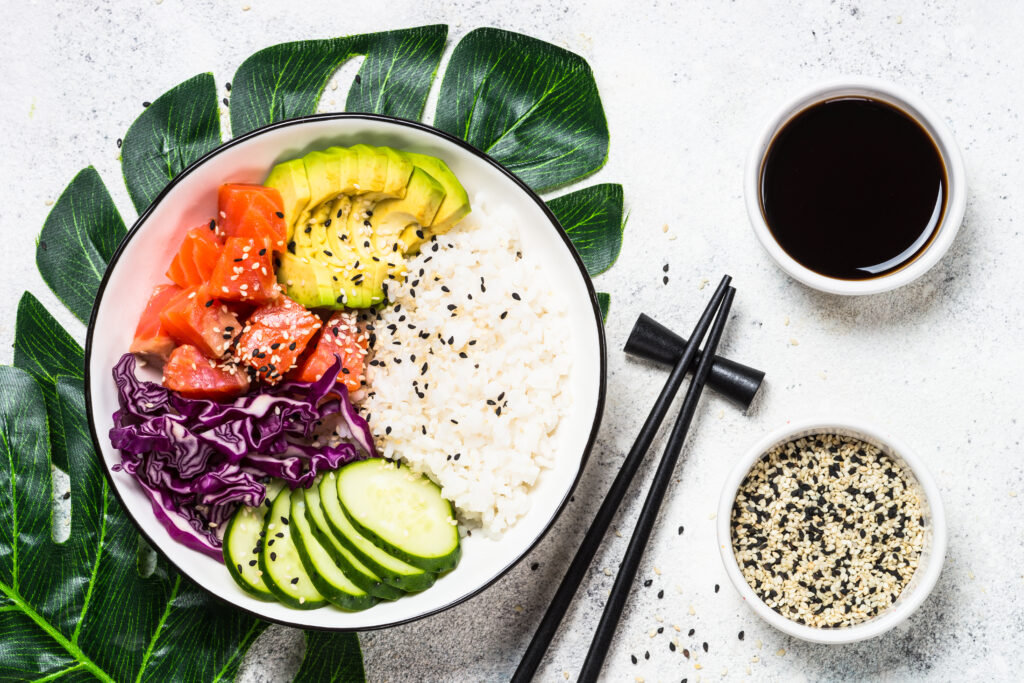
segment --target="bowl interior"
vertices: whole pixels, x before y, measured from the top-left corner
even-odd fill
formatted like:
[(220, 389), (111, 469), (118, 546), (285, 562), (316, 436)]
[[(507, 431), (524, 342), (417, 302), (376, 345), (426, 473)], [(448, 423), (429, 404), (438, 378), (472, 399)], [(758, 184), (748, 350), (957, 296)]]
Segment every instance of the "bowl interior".
[[(966, 192), (962, 157), (951, 133), (942, 120), (923, 102), (908, 92), (890, 84), (872, 79), (858, 78), (823, 84), (808, 91), (790, 101), (772, 117), (751, 149), (746, 172), (746, 198), (749, 217), (760, 242), (785, 272), (810, 287), (835, 294), (872, 294), (890, 290), (911, 282), (932, 267), (944, 254), (951, 244), (962, 222), (966, 203)], [(778, 132), (805, 109), (825, 101), (842, 97), (865, 97), (885, 102), (909, 115), (926, 131), (938, 150), (946, 173), (947, 195), (939, 224), (923, 250), (900, 268), (880, 276), (859, 280), (844, 280), (819, 274), (794, 259), (776, 242), (767, 225), (761, 199), (761, 178), (765, 157)]]
[[(92, 425), (101, 456), (108, 470), (121, 459), (107, 438), (118, 399), (111, 375), (111, 368), (129, 346), (137, 322), (153, 286), (165, 280), (163, 273), (186, 229), (208, 222), (216, 209), (218, 186), (225, 182), (261, 183), (272, 165), (316, 149), (360, 143), (391, 146), (437, 156), (446, 161), (468, 191), (472, 202), (478, 197), (507, 206), (517, 218), (524, 252), (538, 258), (553, 288), (566, 296), (574, 362), (568, 383), (573, 405), (557, 431), (557, 454), (554, 468), (544, 472), (531, 494), (531, 510), (497, 541), (478, 533), (464, 539), (461, 564), (425, 592), (375, 606), (363, 612), (347, 613), (330, 607), (305, 612), (254, 599), (238, 588), (222, 564), (173, 542), (151, 512), (149, 500), (129, 474), (110, 471), (116, 491), (143, 533), (190, 579), (228, 602), (269, 619), (306, 627), (340, 629), (368, 629), (403, 622), (447, 608), (486, 587), (525, 554), (554, 521), (574, 487), (597, 428), (603, 402), (605, 371), (603, 332), (591, 284), (564, 235), (536, 197), (493, 162), (425, 126), (360, 115), (326, 115), (278, 124), (230, 142), (182, 174), (140, 219), (108, 270), (88, 335), (86, 366)], [(147, 378), (159, 381), (158, 372), (145, 367)]]
[[(904, 619), (921, 604), (934, 585), (945, 556), (945, 522), (937, 492), (928, 474), (905, 448), (869, 430), (852, 426), (810, 424), (770, 436), (757, 445), (749, 458), (744, 459), (732, 474), (723, 493), (719, 514), (719, 543), (727, 572), (734, 585), (748, 603), (759, 615), (784, 632), (808, 641), (831, 643), (853, 642), (879, 635)], [(741, 573), (732, 548), (731, 512), (740, 485), (754, 465), (761, 457), (775, 447), (796, 439), (821, 434), (833, 434), (859, 439), (878, 448), (892, 459), (900, 469), (907, 483), (918, 495), (921, 505), (924, 539), (917, 569), (894, 603), (868, 620), (852, 626), (833, 629), (822, 629), (801, 624), (778, 613), (760, 599)]]

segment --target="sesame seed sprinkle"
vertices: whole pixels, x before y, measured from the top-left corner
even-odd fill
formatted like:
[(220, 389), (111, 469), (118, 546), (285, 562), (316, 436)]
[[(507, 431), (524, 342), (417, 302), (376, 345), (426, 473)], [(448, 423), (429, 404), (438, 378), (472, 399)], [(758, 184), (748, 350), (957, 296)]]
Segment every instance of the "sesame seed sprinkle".
[(731, 516), (733, 549), (744, 578), (766, 604), (785, 617), (813, 627), (832, 628), (848, 626), (865, 621), (893, 604), (912, 577), (919, 563), (925, 535), (920, 496), (899, 465), (887, 454), (860, 439), (823, 433), (791, 441), (769, 450), (753, 467), (740, 486)]

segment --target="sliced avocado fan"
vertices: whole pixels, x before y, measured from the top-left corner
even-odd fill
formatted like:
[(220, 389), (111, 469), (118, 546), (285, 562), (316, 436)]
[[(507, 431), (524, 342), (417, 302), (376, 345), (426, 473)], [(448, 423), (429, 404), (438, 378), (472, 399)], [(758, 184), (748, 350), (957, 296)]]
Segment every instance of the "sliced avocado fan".
[(445, 162), (434, 157), (395, 149), (358, 144), (350, 147), (332, 147), (274, 166), (264, 183), (281, 191), (288, 234), (288, 250), (278, 258), (277, 276), (289, 297), (309, 308), (364, 308), (379, 305), (387, 299), (387, 281), (405, 277), (405, 257), (418, 251), (424, 241), (448, 231), (470, 212), (469, 196)]

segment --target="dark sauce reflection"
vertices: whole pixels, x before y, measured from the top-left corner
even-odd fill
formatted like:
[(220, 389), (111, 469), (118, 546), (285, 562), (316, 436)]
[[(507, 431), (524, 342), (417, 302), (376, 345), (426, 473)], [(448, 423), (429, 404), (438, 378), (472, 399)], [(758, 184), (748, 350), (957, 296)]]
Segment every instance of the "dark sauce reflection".
[(913, 261), (930, 244), (943, 217), (947, 195), (946, 173), (940, 154), (930, 135), (910, 116), (888, 103), (861, 97), (841, 97), (814, 105), (797, 114), (776, 134), (766, 154), (761, 171), (761, 207), (772, 236), (791, 257), (809, 269), (829, 277), (852, 280), (870, 279), (890, 273)]

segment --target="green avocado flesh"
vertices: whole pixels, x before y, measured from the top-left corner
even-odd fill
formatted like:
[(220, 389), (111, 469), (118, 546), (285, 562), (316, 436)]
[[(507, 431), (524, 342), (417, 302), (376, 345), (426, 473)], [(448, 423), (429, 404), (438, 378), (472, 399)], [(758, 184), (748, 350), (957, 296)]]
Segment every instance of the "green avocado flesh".
[(288, 239), (288, 250), (279, 257), (276, 275), (289, 297), (308, 308), (365, 308), (377, 306), (387, 300), (387, 282), (404, 277), (406, 256), (417, 252), (424, 241), (451, 229), (471, 211), (467, 193), (445, 162), (435, 157), (389, 148), (359, 144), (348, 147), (332, 147), (274, 166), (263, 185), (279, 189), (284, 202)]

